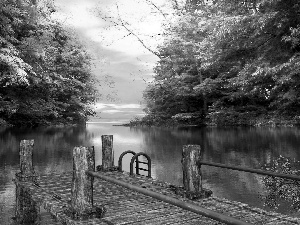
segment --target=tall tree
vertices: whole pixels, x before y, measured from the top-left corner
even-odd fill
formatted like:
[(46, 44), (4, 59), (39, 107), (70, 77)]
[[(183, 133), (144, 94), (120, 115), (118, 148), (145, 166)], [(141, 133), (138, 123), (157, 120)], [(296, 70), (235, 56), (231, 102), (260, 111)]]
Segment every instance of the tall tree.
[(95, 101), (96, 92), (93, 86), (94, 80), (90, 72), (90, 58), (82, 46), (73, 38), (71, 33), (66, 31), (61, 24), (51, 19), (51, 13), (55, 10), (50, 2), (44, 1), (6, 0), (1, 0), (0, 11), (0, 19), (1, 23), (0, 36), (0, 69), (1, 73), (0, 80), (0, 118), (10, 123), (18, 125), (33, 125), (57, 123), (69, 123), (84, 122), (93, 112), (91, 105)]

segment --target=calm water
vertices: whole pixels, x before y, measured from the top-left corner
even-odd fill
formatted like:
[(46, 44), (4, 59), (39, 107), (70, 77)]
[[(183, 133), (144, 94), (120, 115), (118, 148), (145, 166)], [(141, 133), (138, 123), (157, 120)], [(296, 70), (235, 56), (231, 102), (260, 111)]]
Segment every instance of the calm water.
[[(300, 160), (300, 128), (294, 128), (181, 128), (172, 129), (162, 128), (134, 128), (115, 126), (111, 124), (90, 123), (85, 127), (23, 129), (9, 128), (0, 128), (0, 224), (8, 224), (14, 213), (15, 190), (12, 180), (19, 167), (19, 142), (23, 139), (35, 139), (34, 162), (35, 170), (39, 173), (59, 172), (70, 171), (72, 167), (72, 150), (74, 146), (87, 146), (94, 145), (96, 152), (96, 165), (101, 164), (101, 135), (108, 134), (114, 135), (115, 165), (120, 154), (126, 150), (141, 151), (149, 154), (153, 162), (152, 169), (154, 178), (171, 183), (182, 185), (181, 157), (182, 145), (189, 144), (199, 144), (204, 151), (203, 156), (205, 161), (255, 168), (259, 168), (263, 165), (282, 155), (293, 159)], [(203, 166), (203, 179), (204, 187), (211, 189), (216, 196), (238, 201), (257, 207), (264, 208), (264, 202), (265, 190), (260, 176), (252, 174)], [(129, 172), (130, 155), (123, 159), (123, 168)], [(290, 203), (283, 202), (277, 211), (285, 213), (289, 213), (286, 206)]]

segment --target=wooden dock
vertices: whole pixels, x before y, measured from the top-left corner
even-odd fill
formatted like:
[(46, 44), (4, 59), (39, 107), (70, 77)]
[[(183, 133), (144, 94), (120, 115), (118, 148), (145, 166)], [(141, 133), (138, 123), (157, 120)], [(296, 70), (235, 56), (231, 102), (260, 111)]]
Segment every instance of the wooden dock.
[[(21, 147), (29, 143), (30, 148), (26, 148), (20, 151), (21, 160), (20, 164), (21, 170), (16, 180), (17, 190), (17, 214), (27, 217), (34, 217), (34, 222), (22, 224), (47, 224), (52, 225), (56, 224), (79, 225), (105, 224), (110, 225), (132, 224), (136, 225), (185, 224), (201, 224), (205, 225), (220, 224), (224, 224), (291, 225), (300, 224), (300, 218), (295, 218), (280, 214), (251, 207), (245, 204), (215, 197), (199, 198), (192, 200), (178, 193), (173, 185), (163, 182), (155, 180), (149, 177), (114, 170), (104, 169), (96, 172), (84, 170), (74, 171), (58, 174), (35, 175), (32, 166), (32, 152), (33, 142), (22, 142)], [(100, 209), (105, 209), (101, 217), (93, 216), (82, 219), (74, 218), (67, 210), (87, 203), (96, 206)], [(95, 153), (93, 149), (75, 147), (73, 152), (74, 160), (74, 168), (84, 166), (90, 163), (92, 164), (94, 154), (89, 155), (89, 151)], [(215, 214), (224, 218), (225, 223), (213, 219)], [(42, 206), (48, 213), (39, 213)], [(157, 200), (156, 195), (162, 196), (163, 200)], [(193, 209), (200, 208), (201, 214)], [(76, 162), (77, 153), (79, 153), (79, 161)], [(80, 161), (82, 155), (85, 161)], [(206, 214), (206, 211), (214, 213)], [(176, 205), (177, 200), (180, 206)], [(210, 214), (214, 216), (204, 216)], [(168, 199), (172, 199), (171, 203)]]
[[(131, 224), (140, 225), (151, 224), (155, 225), (166, 224), (201, 224), (205, 225), (220, 224), (224, 224), (208, 218), (147, 196), (103, 180), (99, 179), (95, 179), (94, 186), (94, 201), (105, 206), (107, 211), (102, 219), (95, 218), (82, 221), (74, 221), (64, 213), (64, 209), (69, 203), (71, 199), (72, 172), (67, 173), (57, 174), (40, 175), (38, 179), (39, 187), (30, 182), (22, 182), (32, 197), (39, 207), (44, 207), (53, 217), (46, 216), (41, 219), (41, 224), (67, 224), (90, 225), (95, 224), (104, 225)], [(247, 222), (252, 224), (281, 225), (291, 225), (300, 224), (300, 218), (294, 218), (284, 215), (278, 213), (268, 212), (258, 208), (254, 208), (242, 203), (227, 200), (214, 197), (193, 201), (176, 195), (169, 184), (139, 175), (131, 176), (125, 172), (97, 172), (129, 183), (135, 185), (169, 196), (182, 200), (186, 202), (191, 202), (200, 206)], [(63, 197), (60, 199), (54, 196)]]

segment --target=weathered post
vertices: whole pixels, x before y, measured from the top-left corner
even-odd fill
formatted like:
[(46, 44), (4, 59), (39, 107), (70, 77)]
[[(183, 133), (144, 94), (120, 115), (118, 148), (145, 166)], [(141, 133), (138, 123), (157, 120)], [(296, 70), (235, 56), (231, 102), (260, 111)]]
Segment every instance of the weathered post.
[(106, 170), (107, 169), (114, 167), (114, 160), (113, 143), (113, 135), (103, 135), (101, 136), (102, 140), (102, 169)]
[[(93, 165), (88, 165), (94, 163), (92, 157), (93, 159), (92, 152), (88, 153), (90, 149), (83, 147), (75, 147), (73, 150), (73, 173), (71, 193), (71, 207), (73, 212), (73, 216), (77, 218), (87, 213), (91, 210), (93, 203), (93, 179), (85, 173), (88, 169), (93, 167)], [(89, 160), (87, 159), (89, 155)]]
[(196, 195), (200, 195), (202, 192), (202, 182), (201, 171), (200, 166), (201, 166), (200, 162), (201, 158), (201, 147), (198, 145), (184, 145), (183, 148), (182, 156), (183, 156), (182, 160), (183, 178), (183, 182), (184, 188), (187, 193), (191, 193)]
[(73, 174), (71, 192), (71, 212), (73, 219), (87, 219), (95, 217), (99, 218), (103, 217), (105, 211), (104, 207), (98, 207), (94, 206), (93, 199), (93, 183), (94, 177), (90, 176), (85, 173), (89, 171), (95, 172), (95, 153), (93, 147), (75, 147), (73, 150)]
[(25, 188), (22, 184), (22, 182), (37, 182), (37, 177), (34, 171), (32, 160), (32, 155), (34, 143), (34, 140), (22, 140), (20, 143), (19, 156), (20, 154), (20, 172), (16, 174), (15, 185), (16, 183), (16, 207), (15, 216), (17, 224), (38, 224), (40, 219), (39, 214), (40, 209), (32, 199), (28, 189)]

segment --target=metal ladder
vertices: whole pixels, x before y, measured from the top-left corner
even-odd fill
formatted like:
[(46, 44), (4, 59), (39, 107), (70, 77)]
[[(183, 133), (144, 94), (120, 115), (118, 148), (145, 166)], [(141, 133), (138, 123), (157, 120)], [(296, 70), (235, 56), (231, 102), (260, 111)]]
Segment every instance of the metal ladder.
[[(133, 156), (130, 163), (130, 175), (133, 175), (133, 165), (135, 161), (136, 167), (135, 165), (136, 170), (136, 174), (139, 175), (140, 175), (140, 170), (149, 172), (147, 177), (151, 178), (151, 158), (147, 154), (142, 152), (136, 153), (133, 151), (129, 150), (124, 152), (120, 155), (118, 162), (118, 169), (119, 171), (123, 171), (122, 168), (122, 162), (124, 155), (128, 154), (129, 153), (133, 154)], [(147, 162), (139, 161), (138, 158), (140, 156), (144, 156), (147, 160)], [(146, 164), (148, 167), (148, 169), (140, 168), (140, 164)]]

